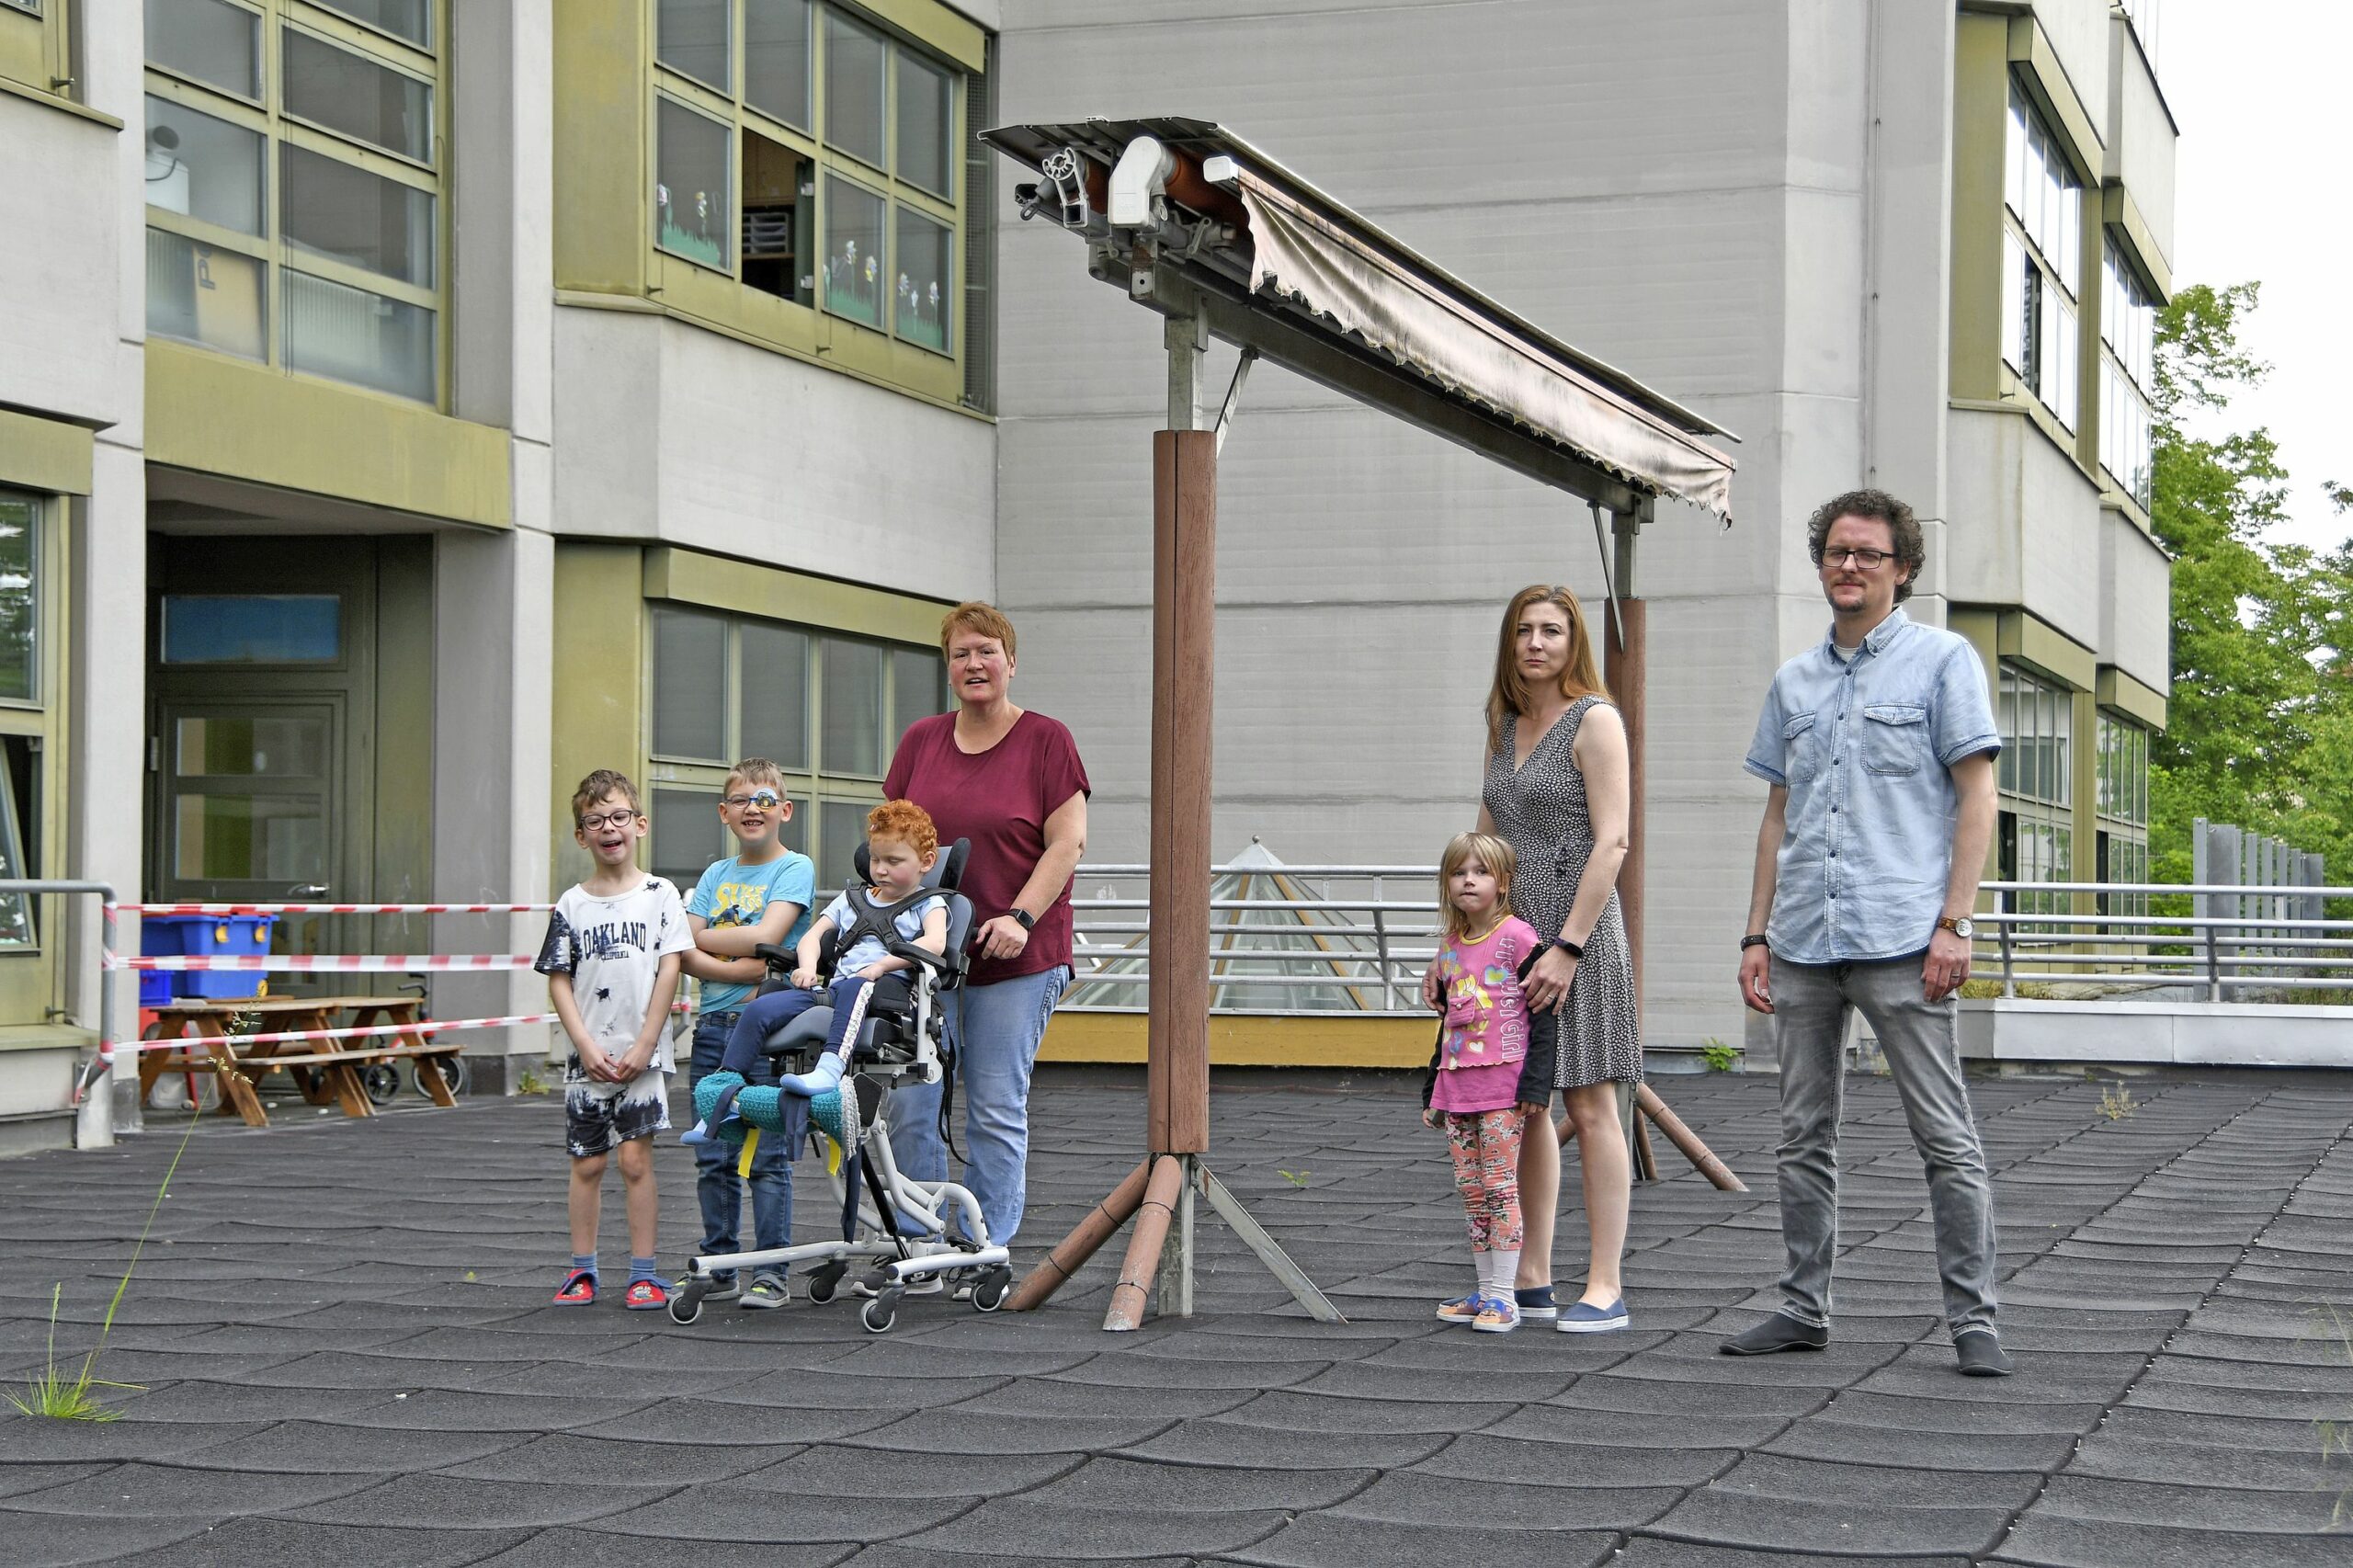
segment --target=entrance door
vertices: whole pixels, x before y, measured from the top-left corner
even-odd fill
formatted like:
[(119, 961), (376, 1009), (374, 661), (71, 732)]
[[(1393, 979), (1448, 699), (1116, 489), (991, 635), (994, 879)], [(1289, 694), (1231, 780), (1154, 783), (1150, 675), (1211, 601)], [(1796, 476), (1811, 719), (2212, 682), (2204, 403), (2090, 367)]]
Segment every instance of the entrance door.
[[(158, 540), (150, 739), (149, 892), (156, 901), (249, 903), (367, 900), (372, 881), (372, 729), (377, 571), (373, 540), (313, 537), (277, 540), (178, 537)], [(358, 917), (281, 917), (271, 942), (275, 953), (366, 952), (370, 922)], [(374, 989), (380, 977), (268, 975), (270, 993), (317, 994)]]

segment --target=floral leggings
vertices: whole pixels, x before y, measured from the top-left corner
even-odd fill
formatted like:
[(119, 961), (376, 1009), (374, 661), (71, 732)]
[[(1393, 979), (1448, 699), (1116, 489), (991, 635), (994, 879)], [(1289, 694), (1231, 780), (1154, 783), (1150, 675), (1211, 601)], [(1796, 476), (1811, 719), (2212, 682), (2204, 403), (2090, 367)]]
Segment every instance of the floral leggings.
[(1472, 1113), (1445, 1112), (1442, 1124), (1449, 1145), (1456, 1185), (1463, 1201), (1473, 1252), (1519, 1249), (1523, 1242), (1523, 1219), (1517, 1178), (1523, 1132), (1523, 1119), (1516, 1108)]

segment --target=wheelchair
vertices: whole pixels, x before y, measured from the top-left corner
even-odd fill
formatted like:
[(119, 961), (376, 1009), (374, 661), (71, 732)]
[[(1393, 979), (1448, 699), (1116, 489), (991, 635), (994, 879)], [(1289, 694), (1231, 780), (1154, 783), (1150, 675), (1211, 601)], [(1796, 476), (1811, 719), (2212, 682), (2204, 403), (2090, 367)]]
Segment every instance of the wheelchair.
[[(895, 905), (879, 905), (866, 895), (870, 869), (865, 846), (858, 847), (848, 897), (858, 926), (877, 921), (890, 950), (913, 966), (877, 981), (836, 1087), (807, 1101), (806, 1132), (784, 1117), (774, 1131), (747, 1116), (765, 1133), (829, 1140), (840, 1158), (831, 1180), (842, 1210), (841, 1238), (779, 1248), (693, 1257), (668, 1306), (674, 1323), (692, 1324), (718, 1273), (778, 1272), (806, 1264), (801, 1286), (813, 1305), (832, 1301), (854, 1267), (869, 1298), (861, 1309), (861, 1325), (878, 1335), (893, 1327), (909, 1282), (934, 1278), (969, 1281), (972, 1307), (983, 1313), (999, 1310), (1011, 1291), (1012, 1277), (1008, 1250), (991, 1242), (977, 1199), (961, 1183), (916, 1181), (899, 1169), (890, 1141), (891, 1092), (902, 1084), (949, 1083), (942, 1102), (943, 1130), (952, 1097), (954, 1054), (943, 1027), (939, 998), (964, 983), (974, 911), (957, 887), (970, 846), (961, 839), (942, 848), (924, 891), (947, 894), (946, 949), (939, 956), (898, 938), (888, 919)], [(763, 1044), (767, 1070), (750, 1083), (773, 1085), (779, 1072), (807, 1072), (828, 1041), (834, 1009), (818, 1005), (785, 1023)], [(784, 988), (795, 960), (790, 949), (765, 943), (756, 950), (768, 968), (760, 994)], [(820, 944), (820, 983), (829, 979), (848, 933), (835, 931)]]

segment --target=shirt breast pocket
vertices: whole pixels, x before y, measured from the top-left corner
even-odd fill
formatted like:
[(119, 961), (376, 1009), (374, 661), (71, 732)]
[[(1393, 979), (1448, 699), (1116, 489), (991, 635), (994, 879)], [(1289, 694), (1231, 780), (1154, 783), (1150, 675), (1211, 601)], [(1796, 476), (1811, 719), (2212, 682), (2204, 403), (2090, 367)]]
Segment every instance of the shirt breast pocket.
[(1920, 772), (1930, 751), (1927, 707), (1912, 703), (1884, 703), (1865, 706), (1864, 761), (1867, 771), (1876, 775), (1900, 777)]
[(1792, 780), (1810, 779), (1820, 771), (1817, 752), (1821, 738), (1817, 729), (1818, 712), (1810, 711), (1788, 717), (1782, 727), (1782, 743), (1786, 774)]

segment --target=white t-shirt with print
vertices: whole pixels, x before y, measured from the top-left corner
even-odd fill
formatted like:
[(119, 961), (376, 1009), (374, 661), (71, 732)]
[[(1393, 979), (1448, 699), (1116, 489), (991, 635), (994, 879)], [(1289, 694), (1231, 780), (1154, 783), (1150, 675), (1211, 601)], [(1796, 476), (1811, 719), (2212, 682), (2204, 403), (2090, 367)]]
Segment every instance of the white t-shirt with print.
[[(565, 973), (572, 977), (576, 1006), (588, 1036), (610, 1054), (628, 1050), (642, 1030), (662, 956), (695, 947), (680, 895), (670, 881), (649, 875), (636, 889), (610, 897), (598, 897), (576, 884), (560, 897), (534, 969), (544, 974)], [(673, 1067), (668, 1028), (660, 1033), (650, 1070), (667, 1072)]]

